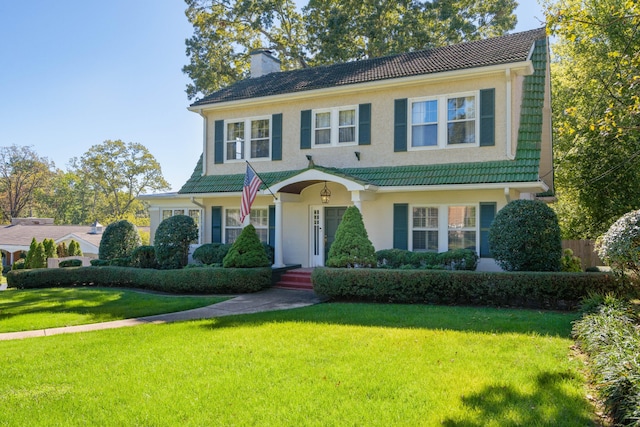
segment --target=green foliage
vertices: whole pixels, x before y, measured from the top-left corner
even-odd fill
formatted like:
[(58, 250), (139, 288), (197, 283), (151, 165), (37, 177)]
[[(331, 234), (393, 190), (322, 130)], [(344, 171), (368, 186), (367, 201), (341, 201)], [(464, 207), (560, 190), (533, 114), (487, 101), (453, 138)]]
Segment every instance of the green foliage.
[(12, 270), (21, 270), (26, 269), (26, 259), (22, 258), (13, 263), (12, 268)]
[(589, 355), (587, 366), (590, 371), (600, 398), (604, 403), (606, 411), (613, 421), (614, 425), (637, 425), (640, 417), (640, 365), (637, 359), (640, 352), (640, 331), (637, 318), (628, 302), (608, 296), (603, 298), (601, 306), (594, 312), (588, 313), (579, 321), (574, 324), (573, 332), (582, 350)]
[(71, 240), (67, 252), (68, 252), (68, 256), (83, 256), (82, 249), (81, 251), (80, 245), (77, 241), (73, 240)]
[(271, 265), (262, 242), (261, 242), (253, 225), (249, 224), (243, 230), (231, 247), (223, 260), (223, 266), (226, 268), (247, 268), (266, 267)]
[(539, 201), (527, 200), (513, 200), (498, 212), (489, 230), (489, 242), (491, 253), (498, 264), (506, 271), (561, 271), (560, 261), (562, 253), (560, 230), (555, 212), (545, 204)]
[(127, 287), (173, 293), (211, 294), (222, 293), (244, 293), (257, 292), (271, 285), (271, 268), (239, 269), (206, 268), (171, 270), (164, 270), (144, 269), (128, 267), (92, 267), (68, 269), (17, 270), (8, 273), (7, 278), (8, 286), (23, 289), (78, 286), (117, 287)]
[(57, 247), (56, 250), (58, 259), (59, 258), (62, 258), (70, 256), (69, 255), (68, 249), (65, 242), (61, 242)]
[[(99, 259), (108, 260), (118, 258), (129, 257), (136, 248), (140, 246), (140, 237), (136, 226), (127, 220), (122, 220), (111, 223), (104, 230), (99, 249)], [(71, 256), (71, 244), (68, 250)]]
[(232, 245), (231, 244), (213, 243), (205, 244), (198, 247), (194, 252), (192, 256), (194, 260), (203, 264), (210, 265), (215, 264), (222, 265), (223, 260), (229, 251)]
[(633, 293), (634, 289), (630, 287), (621, 288), (612, 274), (596, 273), (524, 272), (482, 272), (427, 270), (352, 269), (316, 268), (312, 275), (313, 288), (316, 294), (338, 299), (379, 302), (472, 305), (539, 308), (559, 310), (572, 310), (579, 306), (582, 299), (592, 293)]
[(626, 271), (634, 272), (636, 274), (640, 274), (640, 210), (636, 210), (625, 214), (616, 221), (603, 236), (596, 241), (596, 249), (600, 258), (613, 268), (617, 272), (622, 274)]
[(28, 268), (27, 269), (31, 268), (31, 266), (34, 253), (35, 254), (38, 242), (36, 241), (35, 237), (33, 237), (28, 251), (25, 258), (24, 268)]
[(42, 243), (44, 244), (46, 258), (55, 258), (57, 254), (56, 253), (56, 245), (54, 240), (45, 238)]
[(350, 206), (346, 210), (336, 232), (335, 240), (332, 244), (325, 264), (329, 267), (375, 267), (377, 263), (376, 259), (375, 250), (369, 238), (362, 219), (362, 216), (358, 208), (354, 206)]
[(60, 268), (77, 267), (81, 267), (82, 265), (82, 260), (76, 259), (68, 259), (70, 260), (66, 260), (60, 261), (59, 266)]
[(154, 246), (144, 245), (136, 248), (132, 253), (130, 263), (132, 267), (143, 268), (150, 268), (154, 269), (159, 267), (156, 259), (155, 250)]
[(175, 215), (162, 221), (159, 225), (155, 235), (154, 247), (156, 254), (156, 259), (161, 269), (180, 269), (187, 265), (190, 243), (198, 238), (198, 230), (193, 218), (185, 215)]
[(31, 257), (30, 264), (29, 268), (35, 269), (42, 268), (47, 268), (47, 260), (45, 251), (43, 243), (39, 242), (36, 246), (34, 252)]
[(573, 255), (573, 251), (570, 249), (564, 249), (563, 254), (561, 260), (561, 271), (566, 272), (582, 272), (582, 265), (581, 261), (579, 257)]
[(466, 270), (474, 271), (477, 267), (479, 257), (475, 251), (466, 249), (460, 249), (444, 252), (439, 254), (434, 252), (414, 252), (398, 249), (387, 249), (376, 252), (377, 266), (381, 268), (389, 268), (420, 269), (418, 268), (431, 269)]

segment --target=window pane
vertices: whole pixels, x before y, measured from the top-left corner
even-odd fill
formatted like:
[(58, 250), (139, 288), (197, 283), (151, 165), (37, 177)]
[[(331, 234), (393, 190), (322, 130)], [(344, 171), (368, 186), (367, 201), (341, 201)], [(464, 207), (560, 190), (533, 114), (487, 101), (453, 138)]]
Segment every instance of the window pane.
[(229, 228), (225, 230), (225, 242), (228, 244), (234, 243), (240, 234), (242, 230), (241, 228)]
[(438, 208), (428, 208), (427, 224), (426, 226), (430, 228), (438, 228)]
[(329, 128), (331, 120), (330, 119), (330, 112), (325, 112), (327, 113), (318, 113), (316, 114), (315, 127), (318, 128)]
[(226, 155), (227, 160), (239, 160), (244, 158), (244, 140), (239, 138), (234, 141), (227, 142), (227, 157)]
[(432, 230), (425, 231), (423, 230), (413, 230), (413, 251), (438, 251), (438, 231)]
[(437, 100), (432, 100), (428, 101), (416, 102), (412, 103), (412, 124), (431, 123), (437, 122)]
[(413, 227), (426, 227), (426, 208), (413, 208)]
[(269, 119), (263, 120), (255, 120), (251, 122), (251, 139), (265, 138), (269, 138)]
[(355, 127), (348, 127), (344, 128), (340, 128), (339, 131), (339, 142), (342, 143), (351, 142), (355, 142)]
[(475, 143), (475, 120), (470, 121), (448, 123), (448, 144)]
[(339, 112), (339, 126), (346, 126), (355, 125), (355, 110), (345, 110)]
[(237, 140), (235, 139), (239, 138), (243, 139), (244, 137), (244, 122), (238, 122), (234, 123), (228, 123), (227, 126), (227, 141)]
[(252, 225), (257, 228), (262, 227), (268, 227), (268, 209), (251, 209), (250, 214), (250, 221)]
[(475, 119), (475, 97), (470, 96), (466, 97), (453, 98), (449, 99), (447, 105), (447, 118), (449, 121), (456, 120)]
[(228, 209), (224, 212), (226, 212), (226, 218), (225, 222), (226, 226), (236, 227), (240, 227), (242, 225), (240, 221), (240, 210), (238, 209)]
[(476, 231), (465, 231), (457, 230), (451, 231), (451, 229), (448, 233), (448, 250), (465, 249), (476, 250)]
[(259, 238), (262, 243), (267, 243), (268, 239), (268, 229), (256, 229), (256, 232)]
[(189, 211), (189, 215), (194, 221), (197, 226), (201, 225), (200, 224), (200, 210), (198, 209), (190, 209)]
[(449, 208), (449, 213), (448, 226), (450, 229), (473, 228), (476, 226), (476, 206), (453, 206)]
[(251, 145), (251, 158), (260, 158), (269, 157), (269, 139), (263, 139), (261, 140), (252, 140)]
[(315, 133), (315, 144), (330, 144), (331, 140), (331, 133), (330, 129), (326, 129), (322, 130), (316, 130)]
[(162, 213), (162, 218), (163, 220), (168, 218), (172, 216), (172, 210), (163, 210)]
[(439, 247), (438, 242), (438, 231), (430, 230), (431, 231), (427, 231), (427, 250), (429, 251), (433, 251), (437, 252)]
[(437, 146), (437, 125), (433, 124), (434, 125), (424, 125), (412, 126), (412, 147)]

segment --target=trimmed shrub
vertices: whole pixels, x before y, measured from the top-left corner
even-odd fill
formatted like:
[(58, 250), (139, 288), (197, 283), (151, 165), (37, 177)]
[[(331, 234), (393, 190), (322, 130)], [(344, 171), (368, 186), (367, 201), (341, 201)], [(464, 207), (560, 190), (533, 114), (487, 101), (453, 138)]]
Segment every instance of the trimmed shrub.
[(243, 230), (231, 247), (229, 251), (223, 260), (223, 268), (246, 268), (267, 267), (271, 265), (266, 253), (263, 245), (259, 238), (253, 225), (249, 224)]
[(69, 256), (68, 250), (65, 242), (61, 242), (57, 247), (56, 249), (58, 258), (64, 258)]
[(347, 208), (337, 229), (335, 239), (330, 248), (326, 265), (329, 267), (337, 267), (341, 268), (352, 267), (375, 267), (377, 264), (375, 250), (369, 238), (362, 219), (362, 216), (358, 208), (353, 205)]
[(12, 266), (12, 270), (21, 270), (26, 269), (26, 259), (22, 258), (14, 262)]
[[(126, 220), (121, 220), (112, 223), (107, 226), (103, 233), (99, 248), (99, 259), (104, 260), (110, 260), (116, 258), (120, 258), (129, 257), (136, 248), (141, 245), (140, 237), (136, 226), (132, 223)], [(71, 243), (68, 250), (71, 257)]]
[(498, 212), (489, 230), (489, 243), (491, 254), (504, 271), (561, 271), (560, 261), (562, 253), (560, 228), (555, 212), (543, 202), (531, 200), (513, 200)]
[(80, 268), (58, 269), (23, 270), (9, 272), (7, 276), (8, 286), (23, 289), (77, 286), (124, 287), (150, 290), (173, 293), (192, 294), (231, 294), (256, 292), (271, 286), (272, 268), (238, 269), (208, 268), (197, 268), (174, 270), (165, 270), (143, 269), (128, 267), (78, 267)]
[(145, 245), (137, 247), (133, 252), (131, 256), (130, 265), (137, 268), (149, 268), (154, 269), (158, 267), (158, 264), (156, 259), (155, 250), (154, 246)]
[(77, 267), (81, 267), (82, 265), (82, 260), (76, 259), (69, 259), (71, 260), (66, 260), (60, 261), (59, 266), (60, 268)]
[(45, 251), (43, 243), (39, 241), (36, 245), (34, 249), (29, 251), (30, 254), (28, 256), (30, 260), (29, 268), (36, 269), (42, 268), (46, 268), (47, 264)]
[(216, 264), (222, 265), (223, 260), (229, 251), (232, 245), (231, 244), (213, 243), (208, 243), (200, 246), (195, 250), (192, 256), (194, 260), (203, 264), (209, 265)]
[(37, 241), (37, 240), (33, 237), (28, 251), (25, 258), (24, 268), (29, 269), (31, 268), (33, 256), (35, 254), (38, 242)]
[(471, 305), (536, 308), (570, 310), (579, 306), (581, 300), (591, 293), (632, 292), (632, 287), (621, 289), (612, 274), (596, 273), (524, 272), (516, 273), (424, 270), (351, 269), (316, 268), (312, 275), (313, 288), (317, 294), (337, 299), (379, 302)]
[(83, 256), (82, 249), (81, 251), (80, 245), (77, 241), (73, 240), (72, 239), (68, 247), (68, 256)]
[(185, 215), (175, 215), (162, 221), (159, 225), (155, 235), (154, 247), (156, 255), (156, 259), (161, 269), (179, 269), (184, 267), (188, 262), (188, 255), (191, 242), (198, 238), (198, 230), (193, 218)]
[(111, 265), (109, 260), (93, 259), (89, 261), (92, 266), (100, 267), (107, 266)]
[(459, 249), (441, 253), (429, 252), (414, 252), (398, 249), (387, 249), (376, 252), (377, 264), (380, 268), (425, 269), (469, 270), (474, 271), (477, 267), (477, 263), (479, 258), (475, 251), (467, 249)]
[(582, 265), (581, 261), (579, 257), (573, 255), (573, 251), (567, 248), (563, 250), (563, 255), (561, 259), (561, 271), (566, 272), (582, 272)]
[(45, 238), (43, 241), (43, 245), (45, 250), (45, 255), (47, 259), (50, 258), (55, 258), (57, 254), (56, 251), (56, 245), (54, 240)]
[(479, 257), (475, 251), (467, 249), (455, 249), (457, 250), (452, 250), (438, 254), (437, 260), (439, 265), (441, 265), (447, 270), (462, 270), (475, 271), (478, 263)]
[(640, 274), (640, 210), (636, 210), (628, 213), (619, 218), (609, 229), (609, 230), (596, 241), (596, 249), (600, 258), (613, 268), (616, 272), (620, 274), (627, 270)]
[(637, 425), (640, 418), (640, 366), (637, 355), (640, 354), (640, 330), (638, 326), (638, 320), (629, 303), (609, 296), (602, 297), (602, 304), (594, 312), (588, 313), (580, 320), (574, 323), (573, 333), (580, 347), (588, 356), (587, 366), (590, 371), (598, 393), (607, 413), (611, 418), (614, 425)]

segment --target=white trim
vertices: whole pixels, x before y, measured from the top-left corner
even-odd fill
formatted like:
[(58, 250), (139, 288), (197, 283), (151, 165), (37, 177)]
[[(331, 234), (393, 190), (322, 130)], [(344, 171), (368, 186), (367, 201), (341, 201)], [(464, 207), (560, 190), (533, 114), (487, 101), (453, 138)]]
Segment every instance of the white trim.
[(475, 243), (476, 253), (480, 254), (480, 203), (459, 203), (437, 204), (409, 204), (408, 226), (408, 246), (409, 250), (414, 251), (413, 242), (413, 233), (414, 229), (413, 222), (413, 208), (438, 208), (438, 248), (437, 252), (445, 252), (449, 250), (449, 208), (454, 207), (471, 207), (475, 208), (475, 226), (473, 230), (469, 227), (463, 227), (460, 231), (474, 231), (476, 234)]
[(381, 193), (400, 192), (414, 192), (437, 191), (453, 191), (476, 190), (488, 190), (497, 189), (502, 190), (506, 187), (513, 189), (535, 193), (538, 192), (545, 192), (550, 188), (542, 181), (534, 182), (509, 182), (482, 184), (456, 184), (434, 185), (399, 186), (393, 186), (377, 187), (376, 191)]
[(304, 181), (328, 181), (337, 183), (346, 187), (347, 191), (370, 190), (374, 191), (379, 187), (367, 184), (361, 184), (349, 179), (334, 175), (315, 169), (309, 169), (299, 174), (271, 186), (271, 190), (275, 193), (279, 192), (284, 187), (288, 185)]
[[(332, 147), (353, 146), (358, 145), (358, 141), (359, 105), (348, 105), (344, 106), (316, 109), (312, 110), (311, 143), (311, 148), (325, 148)], [(340, 128), (339, 123), (339, 114), (343, 111), (354, 111), (354, 141), (350, 142), (339, 142), (339, 132)], [(330, 140), (329, 144), (316, 144), (315, 140), (316, 134), (316, 115), (320, 113), (330, 113), (330, 124), (328, 128), (330, 132)]]
[[(258, 116), (224, 120), (223, 151), (224, 163), (241, 163), (247, 160), (256, 161), (271, 161), (272, 155), (272, 132), (273, 128), (272, 121), (272, 116), (267, 115), (263, 116)], [(252, 140), (251, 135), (251, 127), (253, 122), (262, 120), (267, 120), (269, 125), (269, 135), (268, 139), (269, 149), (269, 155), (265, 157), (251, 157), (251, 144)], [(228, 158), (228, 145), (231, 141), (227, 140), (228, 132), (228, 124), (243, 123), (243, 129), (244, 137), (241, 141), (243, 148), (243, 156), (239, 159), (235, 158), (231, 159)], [(265, 138), (255, 138), (258, 139), (267, 139)], [(236, 145), (238, 142), (236, 139)]]

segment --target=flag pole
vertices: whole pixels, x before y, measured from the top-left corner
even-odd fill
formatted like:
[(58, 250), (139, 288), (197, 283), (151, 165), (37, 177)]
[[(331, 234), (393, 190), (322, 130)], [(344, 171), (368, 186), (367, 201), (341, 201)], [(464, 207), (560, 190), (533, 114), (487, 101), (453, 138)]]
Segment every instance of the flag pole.
[(257, 172), (251, 165), (248, 161), (249, 160), (245, 160), (247, 164), (260, 180), (266, 187), (269, 192), (274, 198), (275, 200), (279, 200), (271, 190), (270, 188), (265, 182), (262, 178)]

